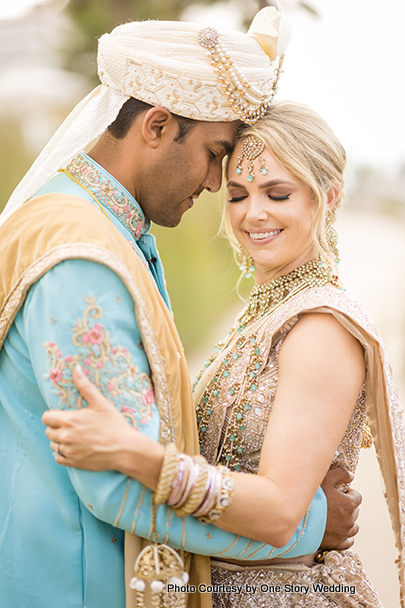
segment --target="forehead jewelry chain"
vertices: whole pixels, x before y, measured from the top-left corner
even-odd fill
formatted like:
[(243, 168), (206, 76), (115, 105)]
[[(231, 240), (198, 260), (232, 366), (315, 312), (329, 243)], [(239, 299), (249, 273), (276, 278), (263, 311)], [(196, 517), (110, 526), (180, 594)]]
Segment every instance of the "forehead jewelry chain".
[(269, 169), (266, 167), (264, 158), (260, 156), (265, 148), (264, 142), (254, 135), (248, 135), (243, 141), (241, 150), (241, 154), (237, 159), (236, 172), (239, 176), (242, 172), (242, 163), (244, 158), (247, 158), (248, 175), (247, 179), (250, 183), (254, 177), (254, 169), (253, 162), (258, 156), (259, 165), (259, 169), (262, 174), (266, 175)]

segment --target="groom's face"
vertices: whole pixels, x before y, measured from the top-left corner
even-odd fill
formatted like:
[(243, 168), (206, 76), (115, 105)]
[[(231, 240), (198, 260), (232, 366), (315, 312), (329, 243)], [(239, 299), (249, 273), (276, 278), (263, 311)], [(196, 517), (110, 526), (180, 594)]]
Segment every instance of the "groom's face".
[(232, 152), (237, 121), (231, 123), (197, 122), (183, 140), (179, 141), (173, 138), (151, 170), (147, 179), (148, 187), (143, 189), (142, 206), (146, 216), (156, 224), (168, 227), (173, 227), (178, 225), (185, 211), (191, 208), (202, 191), (216, 192), (220, 189), (222, 180), (222, 162), (225, 156)]

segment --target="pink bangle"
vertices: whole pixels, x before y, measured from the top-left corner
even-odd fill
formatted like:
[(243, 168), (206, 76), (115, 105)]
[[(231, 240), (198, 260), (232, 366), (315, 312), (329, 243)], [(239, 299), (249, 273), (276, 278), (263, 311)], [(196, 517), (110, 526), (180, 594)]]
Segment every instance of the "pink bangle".
[(231, 476), (229, 469), (221, 465), (217, 467), (218, 474), (217, 477), (217, 482), (219, 481), (219, 487), (216, 483), (216, 495), (215, 502), (206, 514), (199, 517), (199, 521), (206, 524), (211, 523), (221, 517), (230, 504), (232, 500), (235, 484)]
[(198, 477), (199, 471), (199, 466), (193, 459), (193, 463), (188, 483), (182, 498), (181, 503), (178, 507), (182, 507), (189, 499), (191, 495)]
[(217, 496), (218, 491), (221, 486), (222, 478), (222, 473), (218, 471), (216, 467), (210, 465), (209, 474), (210, 474), (209, 485), (205, 498), (202, 504), (198, 510), (193, 514), (196, 518), (209, 513), (214, 506), (216, 502)]
[(186, 456), (187, 474), (187, 478), (183, 486), (183, 490), (180, 497), (174, 506), (174, 508), (178, 509), (182, 507), (186, 502), (191, 493), (195, 479), (194, 473), (195, 467), (194, 459), (190, 456)]

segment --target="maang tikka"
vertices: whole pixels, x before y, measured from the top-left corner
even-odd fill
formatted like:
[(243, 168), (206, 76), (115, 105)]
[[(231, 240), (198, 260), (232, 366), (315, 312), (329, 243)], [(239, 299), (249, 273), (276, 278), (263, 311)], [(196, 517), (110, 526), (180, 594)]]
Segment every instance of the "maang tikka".
[(264, 158), (260, 156), (265, 148), (264, 142), (255, 135), (248, 135), (243, 141), (241, 149), (241, 154), (237, 159), (236, 172), (239, 176), (242, 172), (242, 162), (245, 157), (247, 160), (248, 174), (247, 179), (250, 183), (254, 177), (254, 170), (253, 161), (259, 156), (259, 169), (262, 174), (266, 175), (268, 171), (267, 166), (266, 168)]

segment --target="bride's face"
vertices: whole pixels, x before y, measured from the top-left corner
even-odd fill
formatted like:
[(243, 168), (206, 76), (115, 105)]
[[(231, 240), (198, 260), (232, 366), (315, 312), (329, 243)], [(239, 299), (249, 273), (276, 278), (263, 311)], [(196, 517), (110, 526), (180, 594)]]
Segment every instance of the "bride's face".
[(267, 171), (265, 175), (261, 173), (258, 159), (253, 160), (254, 176), (251, 182), (247, 179), (249, 175), (246, 158), (242, 163), (242, 173), (236, 173), (237, 157), (241, 154), (241, 143), (239, 141), (228, 164), (228, 205), (231, 227), (238, 241), (254, 260), (257, 283), (264, 283), (285, 274), (307, 262), (316, 258), (316, 249), (311, 233), (311, 229), (314, 212), (314, 204), (309, 187), (281, 166), (266, 148), (260, 156), (264, 159)]

